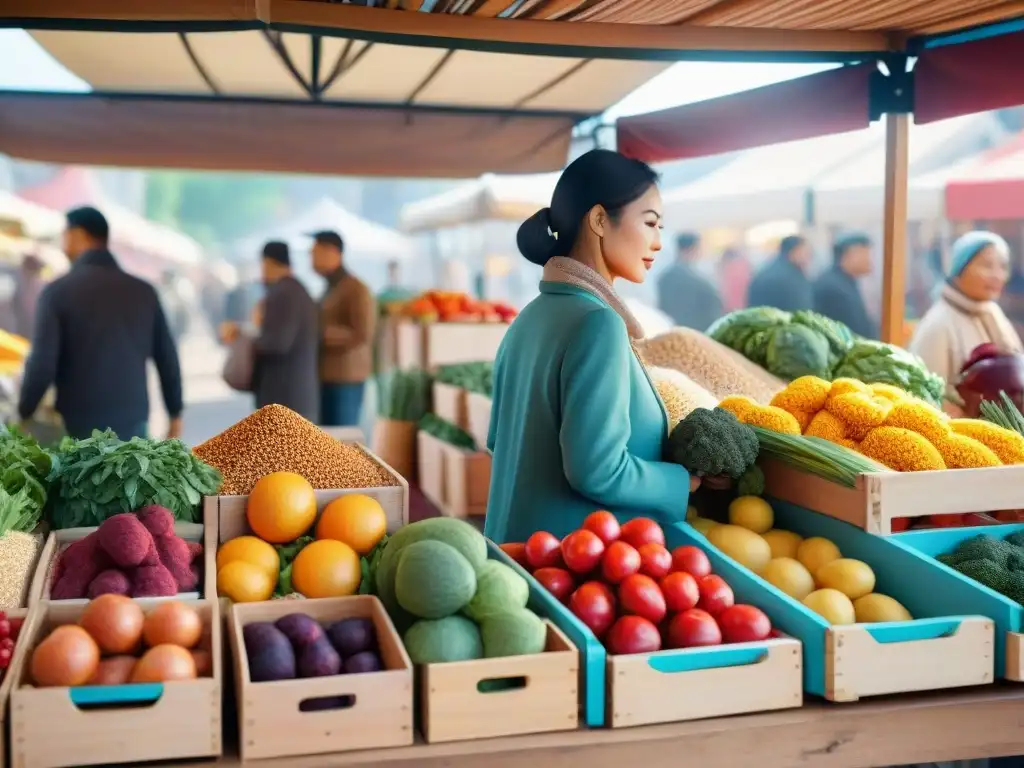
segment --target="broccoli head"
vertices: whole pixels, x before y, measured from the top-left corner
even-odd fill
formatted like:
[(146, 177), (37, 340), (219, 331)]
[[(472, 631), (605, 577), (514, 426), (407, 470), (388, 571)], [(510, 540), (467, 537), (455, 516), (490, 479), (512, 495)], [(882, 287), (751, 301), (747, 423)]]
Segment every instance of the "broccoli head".
[(725, 475), (733, 479), (739, 478), (753, 465), (758, 455), (759, 445), (756, 433), (748, 426), (739, 422), (733, 414), (720, 408), (711, 409), (697, 408), (675, 426), (670, 435), (667, 446), (667, 460), (683, 466), (694, 475), (701, 476)]
[(1006, 581), (1004, 588), (1000, 590), (1003, 595), (1024, 606), (1024, 572), (1020, 571), (1012, 571), (1007, 574)]
[(1010, 572), (990, 560), (977, 559), (961, 561), (952, 567), (960, 573), (1002, 594), (1007, 588), (1009, 582)]
[(740, 478), (737, 484), (737, 494), (740, 496), (760, 496), (764, 493), (765, 485), (765, 478), (762, 470), (756, 463), (748, 468)]
[(1006, 537), (1005, 541), (1019, 548), (1024, 549), (1024, 531), (1019, 531)]
[(957, 548), (949, 557), (949, 561), (941, 560), (947, 564), (956, 567), (958, 563), (977, 560), (987, 560), (1005, 569), (1009, 558), (1012, 554), (1019, 553), (1018, 549), (1005, 541), (983, 534), (964, 541)]

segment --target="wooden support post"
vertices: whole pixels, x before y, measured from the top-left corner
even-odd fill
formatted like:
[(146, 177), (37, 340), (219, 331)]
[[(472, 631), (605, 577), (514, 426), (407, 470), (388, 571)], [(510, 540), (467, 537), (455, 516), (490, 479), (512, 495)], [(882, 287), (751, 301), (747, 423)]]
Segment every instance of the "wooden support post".
[(882, 303), (881, 341), (903, 346), (904, 336), (907, 230), (908, 137), (909, 129), (909, 114), (886, 114), (885, 200), (883, 232)]

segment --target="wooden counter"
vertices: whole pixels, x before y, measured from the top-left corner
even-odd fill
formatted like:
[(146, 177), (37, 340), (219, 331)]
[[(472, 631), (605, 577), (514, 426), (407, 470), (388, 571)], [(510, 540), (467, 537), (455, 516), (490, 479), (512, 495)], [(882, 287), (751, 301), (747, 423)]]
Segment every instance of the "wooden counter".
[[(865, 768), (1024, 754), (1024, 687), (997, 686), (975, 689), (957, 694), (905, 696), (846, 705), (815, 703), (798, 710), (620, 730), (587, 730), (541, 735), (316, 756), (257, 761), (247, 764), (269, 768), (331, 768), (335, 766), (370, 766), (380, 768), (620, 768), (629, 764), (652, 768), (675, 768), (686, 763), (708, 768), (734, 768), (745, 765), (760, 768), (792, 768), (814, 766), (825, 768)], [(238, 765), (235, 757), (225, 757), (216, 765)], [(192, 768), (216, 763), (181, 763)]]

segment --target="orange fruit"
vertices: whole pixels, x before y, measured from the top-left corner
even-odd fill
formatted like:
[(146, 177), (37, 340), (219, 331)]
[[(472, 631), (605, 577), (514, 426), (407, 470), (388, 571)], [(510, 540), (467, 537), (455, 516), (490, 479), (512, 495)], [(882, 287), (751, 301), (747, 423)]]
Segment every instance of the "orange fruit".
[(246, 512), (249, 524), (255, 534), (266, 542), (281, 544), (291, 542), (305, 533), (315, 522), (317, 511), (317, 504), (314, 490), (308, 481), (300, 475), (292, 472), (276, 472), (265, 476), (256, 483), (248, 497)]
[(217, 573), (217, 592), (219, 596), (227, 597), (233, 601), (241, 603), (266, 601), (272, 597), (277, 578), (272, 578), (266, 571), (257, 566), (243, 560), (236, 560), (226, 564)]
[(376, 546), (386, 533), (387, 523), (385, 511), (377, 500), (364, 494), (348, 494), (331, 501), (322, 512), (316, 528), (316, 539), (330, 539), (346, 543), (361, 555), (367, 554)]
[(360, 558), (352, 547), (342, 542), (330, 539), (323, 539), (312, 542), (300, 551), (293, 562), (291, 574), (292, 584), (297, 592), (308, 598), (318, 598), (348, 596), (355, 594), (359, 587), (361, 578)]
[(277, 552), (272, 545), (261, 539), (254, 536), (238, 536), (224, 543), (218, 550), (216, 558), (216, 566), (218, 571), (228, 563), (238, 560), (252, 564), (266, 571), (275, 581), (280, 571), (280, 559)]

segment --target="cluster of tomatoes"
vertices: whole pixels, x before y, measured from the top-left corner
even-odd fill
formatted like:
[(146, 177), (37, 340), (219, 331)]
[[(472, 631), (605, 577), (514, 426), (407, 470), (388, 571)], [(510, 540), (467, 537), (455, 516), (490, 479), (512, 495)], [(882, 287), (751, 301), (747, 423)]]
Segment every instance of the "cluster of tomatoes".
[(686, 545), (667, 550), (663, 529), (649, 518), (636, 518), (620, 525), (615, 516), (604, 510), (591, 513), (580, 528), (561, 540), (547, 532), (536, 532), (523, 544), (503, 544), (502, 548), (522, 565), (600, 639), (611, 654), (649, 653), (666, 648), (685, 648), (764, 640), (774, 634), (768, 617), (755, 606), (736, 604), (732, 589), (720, 576), (713, 574), (708, 556), (698, 547)]
[(9, 618), (5, 611), (0, 611), (0, 671), (6, 670), (9, 666), (12, 659), (14, 648), (21, 630), (23, 620), (19, 618)]

